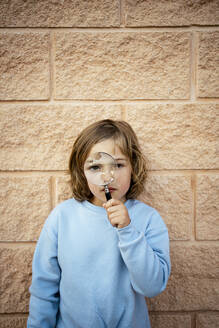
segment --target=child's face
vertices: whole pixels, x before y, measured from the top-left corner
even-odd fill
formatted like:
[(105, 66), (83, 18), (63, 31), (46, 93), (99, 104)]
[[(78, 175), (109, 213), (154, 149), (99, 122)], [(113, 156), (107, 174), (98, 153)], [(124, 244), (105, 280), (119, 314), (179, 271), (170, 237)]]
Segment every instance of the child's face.
[[(109, 154), (116, 160), (118, 173), (114, 181), (108, 185), (112, 198), (120, 200), (124, 202), (126, 198), (126, 194), (129, 189), (131, 180), (131, 174), (132, 170), (130, 162), (128, 158), (122, 153), (120, 149), (115, 143), (114, 139), (108, 139), (94, 145), (87, 157), (92, 157), (92, 155), (97, 152), (104, 152)], [(91, 202), (95, 205), (100, 206), (106, 202), (105, 192), (104, 191), (104, 187), (93, 184), (88, 181), (88, 185), (90, 190), (93, 195)]]

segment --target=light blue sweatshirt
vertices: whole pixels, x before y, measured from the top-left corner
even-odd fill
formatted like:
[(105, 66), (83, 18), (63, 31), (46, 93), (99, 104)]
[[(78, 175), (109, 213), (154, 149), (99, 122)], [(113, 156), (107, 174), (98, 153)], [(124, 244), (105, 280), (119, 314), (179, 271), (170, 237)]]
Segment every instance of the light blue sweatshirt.
[(79, 202), (71, 198), (55, 207), (46, 221), (37, 244), (33, 261), (33, 273), (32, 284), (30, 288), (30, 311), (27, 326), (29, 328), (150, 328), (148, 313), (144, 297), (154, 297), (165, 289), (170, 272), (169, 241), (167, 228), (156, 210), (137, 200), (129, 200), (125, 202), (131, 221), (129, 225), (121, 229), (114, 228), (107, 219), (106, 209), (94, 205), (87, 201)]

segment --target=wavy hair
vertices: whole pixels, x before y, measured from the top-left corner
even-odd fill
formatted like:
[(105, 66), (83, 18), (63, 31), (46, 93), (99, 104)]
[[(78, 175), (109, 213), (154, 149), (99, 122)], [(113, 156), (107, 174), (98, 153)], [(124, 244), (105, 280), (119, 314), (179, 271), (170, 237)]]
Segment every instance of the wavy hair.
[(71, 184), (73, 196), (77, 201), (92, 200), (93, 195), (89, 189), (84, 172), (84, 164), (93, 146), (102, 141), (108, 139), (113, 139), (115, 143), (120, 149), (123, 154), (129, 159), (132, 169), (130, 187), (126, 195), (126, 199), (132, 199), (137, 198), (144, 188), (144, 183), (147, 176), (146, 161), (141, 151), (137, 137), (131, 126), (127, 122), (118, 120), (105, 119), (91, 124), (80, 133), (74, 143), (73, 146), (69, 161), (69, 171), (71, 178)]

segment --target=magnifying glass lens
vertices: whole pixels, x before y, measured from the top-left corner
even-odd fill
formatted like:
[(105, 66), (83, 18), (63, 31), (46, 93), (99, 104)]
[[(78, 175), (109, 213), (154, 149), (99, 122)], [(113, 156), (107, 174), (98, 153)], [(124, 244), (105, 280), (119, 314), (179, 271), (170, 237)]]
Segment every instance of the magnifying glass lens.
[(84, 171), (87, 181), (93, 184), (101, 186), (104, 186), (105, 190), (105, 194), (108, 193), (108, 197), (107, 194), (106, 194), (107, 200), (112, 198), (109, 192), (108, 185), (114, 181), (114, 174), (116, 166), (116, 163), (113, 157), (107, 153), (103, 152), (98, 152), (94, 154), (91, 155), (86, 161), (84, 167)]

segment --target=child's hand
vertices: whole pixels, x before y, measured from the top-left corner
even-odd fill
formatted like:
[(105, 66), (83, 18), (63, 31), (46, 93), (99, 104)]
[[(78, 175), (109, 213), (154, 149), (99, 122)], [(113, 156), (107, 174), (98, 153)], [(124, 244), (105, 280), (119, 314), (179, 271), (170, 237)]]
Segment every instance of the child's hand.
[(126, 207), (121, 201), (114, 199), (110, 199), (108, 202), (103, 204), (103, 207), (107, 210), (108, 218), (112, 226), (119, 228), (123, 228), (129, 225), (131, 221), (129, 216), (128, 211)]

